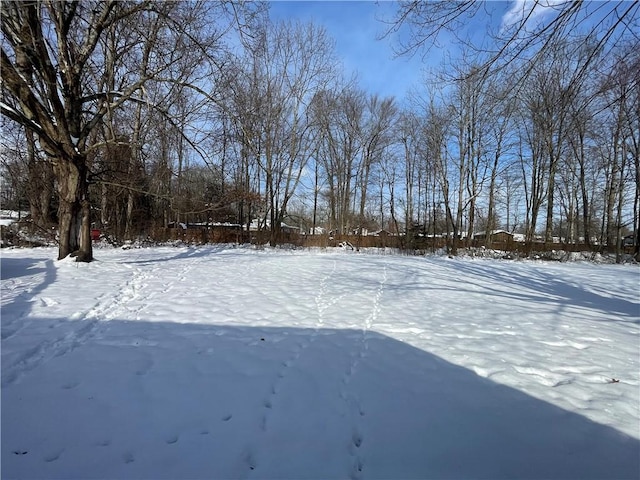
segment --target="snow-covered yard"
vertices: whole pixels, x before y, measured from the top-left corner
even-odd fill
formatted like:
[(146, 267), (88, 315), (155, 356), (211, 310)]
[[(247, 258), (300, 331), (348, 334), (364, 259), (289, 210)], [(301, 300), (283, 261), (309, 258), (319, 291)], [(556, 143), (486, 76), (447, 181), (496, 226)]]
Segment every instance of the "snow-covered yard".
[(325, 252), (274, 251), (224, 247), (162, 248), (124, 250), (100, 249), (91, 265), (57, 260), (53, 249), (2, 250), (2, 478), (90, 479), (333, 478), (638, 478), (640, 471), (640, 269), (632, 266), (519, 262)]

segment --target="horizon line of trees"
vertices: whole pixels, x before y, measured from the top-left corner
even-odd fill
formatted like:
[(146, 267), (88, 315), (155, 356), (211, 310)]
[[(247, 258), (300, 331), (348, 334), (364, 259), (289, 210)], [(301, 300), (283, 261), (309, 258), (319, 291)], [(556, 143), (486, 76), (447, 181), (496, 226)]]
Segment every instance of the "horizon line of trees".
[(563, 36), (497, 68), (488, 56), (471, 53), (427, 78), (404, 103), (361, 89), (356, 78), (345, 78), (332, 41), (324, 28), (310, 23), (271, 21), (263, 3), (119, 1), (11, 1), (2, 4), (2, 209), (30, 209), (32, 225), (45, 231), (57, 224), (60, 259), (74, 252), (84, 262), (92, 259), (90, 230), (94, 225), (118, 241), (133, 239), (177, 223), (232, 222), (247, 228), (257, 220), (273, 246), (282, 241), (282, 224), (297, 225), (314, 234), (319, 228), (344, 234), (384, 229), (409, 235), (446, 234), (453, 254), (461, 237), (471, 239), (474, 233), (501, 229), (524, 234), (529, 243), (538, 237), (551, 244), (558, 236), (565, 242), (615, 246), (620, 254), (624, 235), (640, 235), (640, 54), (637, 35), (624, 35), (606, 50), (601, 41), (607, 30)]

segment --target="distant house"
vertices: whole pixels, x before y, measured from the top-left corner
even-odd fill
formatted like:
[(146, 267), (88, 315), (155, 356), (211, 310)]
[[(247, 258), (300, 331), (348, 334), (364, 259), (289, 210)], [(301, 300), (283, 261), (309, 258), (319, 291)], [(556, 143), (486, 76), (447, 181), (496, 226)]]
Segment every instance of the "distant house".
[[(468, 238), (466, 237), (468, 236), (466, 231), (459, 231), (457, 235), (457, 238), (461, 240)], [(450, 232), (442, 234), (443, 237), (449, 238), (453, 238), (455, 237), (454, 232)]]
[(492, 241), (499, 242), (509, 242), (514, 240), (514, 235), (511, 233), (504, 230), (494, 230), (489, 233), (485, 232), (479, 232), (474, 235), (473, 239), (481, 242), (489, 240), (488, 239), (489, 234)]
[(285, 233), (289, 233), (298, 234), (302, 231), (300, 227), (292, 226), (288, 225), (283, 222), (281, 222), (281, 231)]
[(636, 235), (634, 234), (629, 234), (631, 235), (624, 236), (622, 240), (623, 247), (624, 246), (635, 246), (636, 244)]
[(187, 224), (182, 222), (169, 222), (167, 225), (168, 228), (178, 228), (184, 230), (188, 229), (187, 228)]
[(21, 220), (27, 216), (28, 216), (30, 212), (26, 211), (1, 210), (0, 210), (0, 225), (6, 226)]
[(369, 236), (384, 237), (392, 236), (393, 235), (390, 231), (383, 229), (377, 231), (371, 232), (368, 233)]
[[(250, 231), (266, 230), (270, 230), (270, 221), (262, 221), (258, 219), (254, 219), (250, 224)], [(281, 221), (281, 231), (284, 233), (300, 233), (301, 229), (298, 227), (288, 225)]]
[(242, 230), (242, 225), (236, 223), (224, 222), (196, 222), (192, 223), (174, 222), (170, 222), (167, 226), (171, 229), (176, 229), (185, 231), (190, 230), (207, 231), (205, 230), (214, 231), (229, 231), (233, 232)]

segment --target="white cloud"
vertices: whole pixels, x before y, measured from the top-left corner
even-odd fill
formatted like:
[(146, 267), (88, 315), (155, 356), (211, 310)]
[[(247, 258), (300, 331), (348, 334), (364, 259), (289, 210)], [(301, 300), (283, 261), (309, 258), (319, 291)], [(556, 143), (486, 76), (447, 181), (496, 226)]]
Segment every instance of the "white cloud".
[(526, 19), (527, 26), (534, 26), (541, 22), (546, 15), (556, 12), (555, 7), (567, 3), (567, 0), (512, 0), (511, 7), (502, 17), (502, 28), (503, 30), (519, 24)]

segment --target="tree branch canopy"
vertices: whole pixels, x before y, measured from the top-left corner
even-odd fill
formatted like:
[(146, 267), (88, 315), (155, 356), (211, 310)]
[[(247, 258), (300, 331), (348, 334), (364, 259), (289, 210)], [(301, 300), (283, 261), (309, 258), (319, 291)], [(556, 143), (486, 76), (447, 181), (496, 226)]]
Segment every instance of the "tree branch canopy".
[[(129, 22), (131, 29), (135, 28), (139, 14), (154, 15), (151, 0), (127, 2), (112, 0), (75, 2), (41, 1), (2, 2), (2, 34), (3, 38), (2, 57), (2, 91), (5, 98), (1, 113), (34, 132), (45, 151), (53, 158), (82, 154), (86, 146), (86, 140), (100, 123), (107, 110), (105, 99), (114, 99), (109, 91), (101, 90), (102, 86), (92, 80), (96, 67), (107, 70), (115, 67), (105, 64), (100, 49), (106, 30), (117, 28), (122, 29), (123, 22)], [(141, 77), (126, 76), (128, 80), (119, 91), (116, 107), (127, 101), (152, 76), (146, 74)], [(93, 108), (84, 108), (87, 103), (93, 104)]]
[[(532, 0), (512, 3), (511, 9), (503, 14), (500, 29), (493, 37), (494, 47), (488, 50), (485, 45), (478, 47), (466, 38), (462, 38), (458, 32), (473, 20), (489, 19), (489, 2), (477, 0), (455, 1), (432, 1), (409, 0), (400, 2), (393, 18), (384, 22), (387, 26), (382, 38), (397, 36), (395, 51), (399, 55), (428, 54), (444, 33), (451, 35), (468, 51), (475, 52), (485, 58), (485, 63), (480, 69), (497, 71), (520, 59), (529, 58), (541, 53), (562, 39), (571, 37), (573, 31), (581, 26), (582, 36), (599, 39), (602, 48), (612, 48), (627, 37), (632, 36), (637, 43), (638, 15), (640, 11), (640, 2), (615, 1), (609, 2), (586, 2), (582, 0), (559, 2)], [(585, 69), (593, 59), (586, 59)]]

